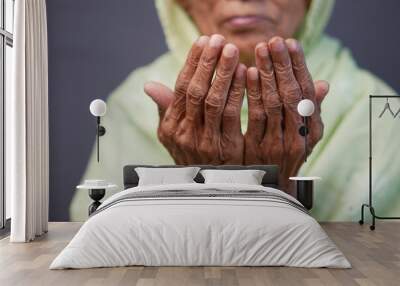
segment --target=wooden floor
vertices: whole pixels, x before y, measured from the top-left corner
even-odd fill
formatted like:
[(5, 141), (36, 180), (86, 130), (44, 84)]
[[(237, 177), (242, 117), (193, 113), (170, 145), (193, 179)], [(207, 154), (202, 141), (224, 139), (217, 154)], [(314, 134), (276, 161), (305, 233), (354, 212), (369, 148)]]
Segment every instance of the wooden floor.
[(82, 224), (76, 223), (50, 223), (49, 234), (29, 244), (10, 244), (7, 237), (0, 241), (0, 286), (35, 285), (54, 285), (59, 286), (66, 285), (70, 286), (79, 285), (133, 285), (142, 286), (165, 285), (169, 286), (190, 285), (225, 285), (230, 286), (241, 285), (245, 286), (278, 285), (380, 285), (385, 286), (400, 285), (400, 222), (380, 222), (375, 232), (371, 232), (366, 225), (360, 226), (354, 223), (335, 223), (323, 224), (324, 228), (350, 261), (354, 268), (348, 270), (328, 269), (310, 269), (279, 267), (133, 267), (78, 270), (48, 270), (49, 264), (73, 236)]

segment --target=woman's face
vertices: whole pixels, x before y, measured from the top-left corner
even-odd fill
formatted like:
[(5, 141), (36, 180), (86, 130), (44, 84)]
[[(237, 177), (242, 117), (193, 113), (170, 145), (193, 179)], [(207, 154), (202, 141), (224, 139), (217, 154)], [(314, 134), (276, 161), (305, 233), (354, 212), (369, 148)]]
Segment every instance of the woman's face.
[(254, 48), (260, 42), (269, 40), (274, 36), (279, 36), (285, 38), (292, 37), (301, 24), (306, 12), (309, 0), (200, 0), (177, 0), (179, 3), (187, 12), (193, 20), (202, 34), (209, 35), (217, 33), (223, 35), (227, 41), (233, 43), (239, 48), (240, 52), (241, 61), (248, 65), (254, 64)]

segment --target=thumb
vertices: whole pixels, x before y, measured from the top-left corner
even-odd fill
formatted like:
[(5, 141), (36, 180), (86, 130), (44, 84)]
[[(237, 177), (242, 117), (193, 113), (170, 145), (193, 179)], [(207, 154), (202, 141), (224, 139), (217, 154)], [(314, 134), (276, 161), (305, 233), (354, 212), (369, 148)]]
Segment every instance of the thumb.
[(163, 116), (166, 110), (173, 100), (174, 94), (172, 90), (166, 86), (160, 83), (151, 81), (144, 84), (144, 91), (147, 95), (151, 97), (153, 101), (157, 104), (159, 110), (160, 116)]
[(319, 80), (320, 81), (315, 81), (314, 83), (316, 98), (317, 105), (320, 106), (323, 100), (324, 100), (328, 93), (330, 88), (329, 84), (327, 81)]

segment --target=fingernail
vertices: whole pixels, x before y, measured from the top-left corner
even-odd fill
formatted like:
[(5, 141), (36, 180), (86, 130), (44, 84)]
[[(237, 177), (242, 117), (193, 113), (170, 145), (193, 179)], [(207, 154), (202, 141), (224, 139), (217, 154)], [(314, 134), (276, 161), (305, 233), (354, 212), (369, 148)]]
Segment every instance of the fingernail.
[(244, 64), (240, 63), (237, 68), (235, 75), (236, 78), (239, 79), (243, 79), (245, 77), (247, 68)]
[(248, 69), (248, 75), (250, 79), (254, 81), (257, 80), (258, 80), (258, 70), (254, 67), (252, 67)]
[(291, 51), (297, 51), (299, 50), (299, 46), (297, 41), (293, 39), (290, 39), (286, 40), (286, 43), (288, 47)]
[(236, 53), (237, 49), (235, 45), (229, 43), (226, 45), (225, 46), (223, 50), (223, 54), (224, 56), (229, 58), (233, 57)]
[(224, 40), (224, 37), (220, 35), (216, 34), (214, 36), (213, 34), (210, 40), (209, 45), (212, 47), (217, 47), (221, 46)]
[(197, 43), (198, 46), (203, 46), (208, 42), (209, 38), (209, 37), (204, 35), (200, 37), (199, 37), (196, 43)]
[(146, 94), (150, 95), (151, 93), (152, 88), (155, 86), (153, 82), (151, 81), (149, 81), (144, 84), (144, 88), (143, 88)]
[(285, 47), (285, 45), (283, 41), (283, 39), (279, 38), (274, 38), (271, 42), (270, 44), (271, 48), (275, 51), (283, 51)]
[(260, 55), (262, 57), (267, 57), (268, 55), (268, 51), (267, 47), (263, 44), (259, 45), (256, 48), (258, 55)]
[(322, 81), (325, 83), (324, 88), (324, 92), (327, 93), (328, 93), (330, 89), (330, 85), (329, 82), (325, 81)]

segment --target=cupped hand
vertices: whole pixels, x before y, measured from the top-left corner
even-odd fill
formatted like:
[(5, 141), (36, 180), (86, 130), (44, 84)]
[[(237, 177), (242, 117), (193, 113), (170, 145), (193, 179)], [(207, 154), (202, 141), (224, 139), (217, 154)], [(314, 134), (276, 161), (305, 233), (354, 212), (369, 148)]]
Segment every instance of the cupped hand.
[(323, 136), (323, 124), (321, 118), (321, 104), (329, 89), (328, 83), (324, 81), (313, 82), (312, 78), (307, 68), (303, 51), (301, 45), (295, 40), (291, 39), (285, 40), (276, 36), (268, 42), (258, 44), (255, 50), (256, 56), (256, 67), (249, 68), (247, 72), (247, 90), (249, 119), (248, 124), (248, 129), (245, 135), (245, 164), (275, 164), (280, 166), (280, 187), (293, 195), (293, 186), (289, 180), (289, 176), (295, 176), (304, 161), (305, 143), (304, 137), (299, 134), (299, 129), (303, 124), (303, 118), (298, 114), (297, 105), (303, 99), (310, 99), (315, 104), (315, 112), (309, 119), (309, 132), (307, 136), (307, 153), (310, 154), (313, 148)]
[(150, 82), (145, 85), (145, 91), (158, 105), (160, 116), (160, 120), (157, 134), (159, 139), (169, 152), (177, 164), (242, 164), (244, 153), (244, 138), (241, 131), (240, 116), (246, 81), (246, 67), (239, 63), (239, 50), (232, 44), (225, 44), (224, 38), (220, 35), (213, 35), (212, 37), (202, 36), (193, 44), (186, 61), (178, 77), (173, 91), (160, 83)]

